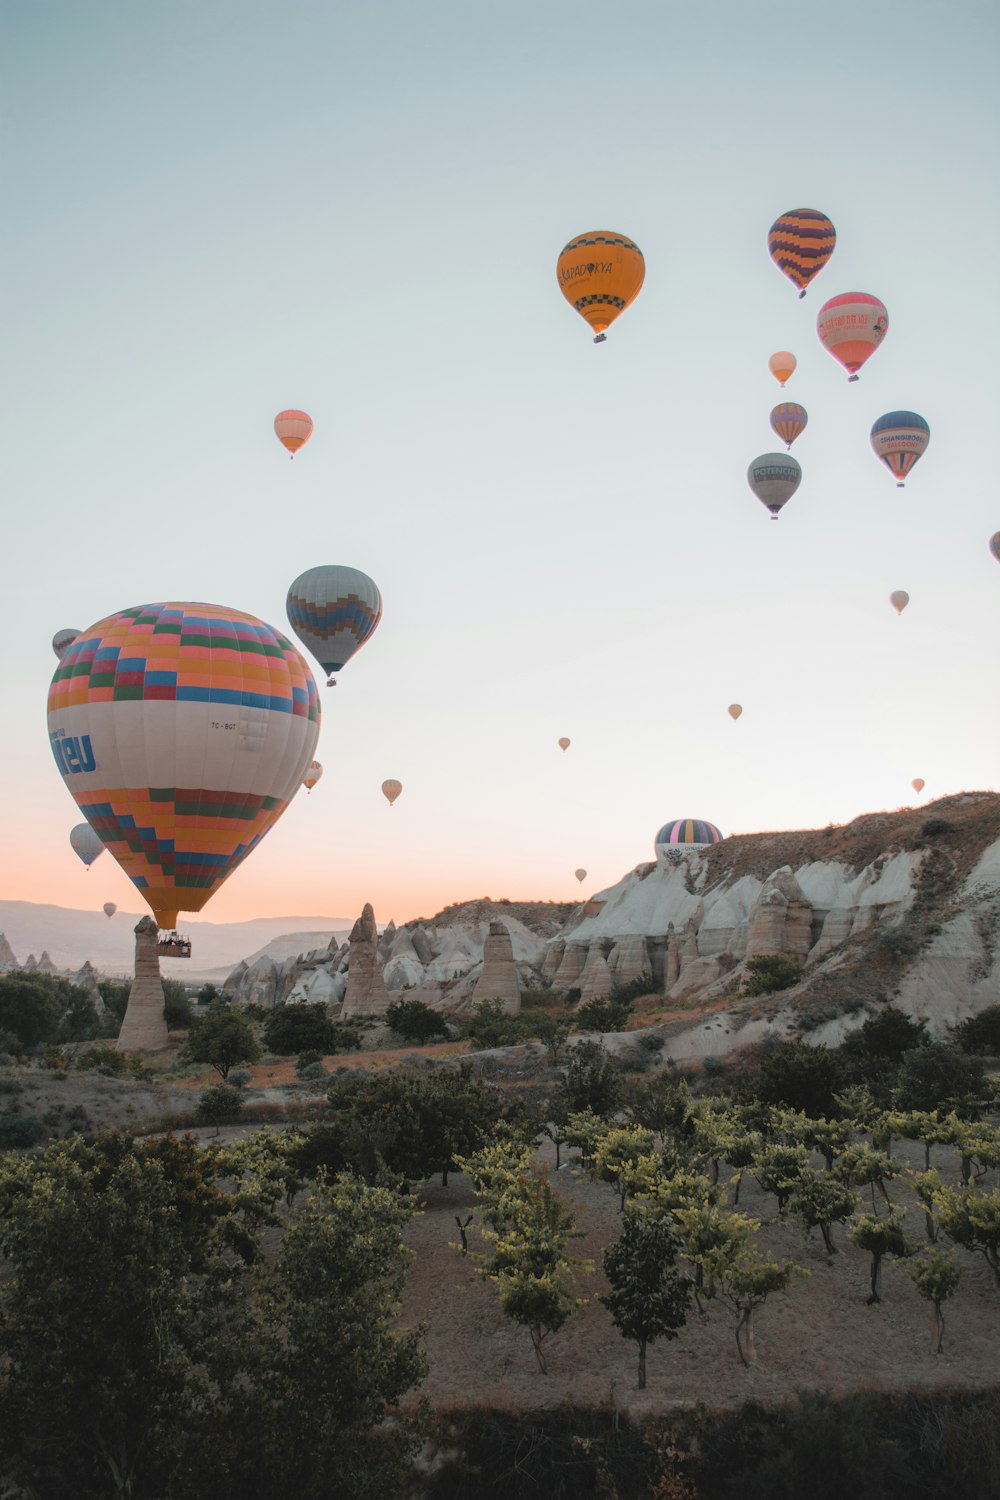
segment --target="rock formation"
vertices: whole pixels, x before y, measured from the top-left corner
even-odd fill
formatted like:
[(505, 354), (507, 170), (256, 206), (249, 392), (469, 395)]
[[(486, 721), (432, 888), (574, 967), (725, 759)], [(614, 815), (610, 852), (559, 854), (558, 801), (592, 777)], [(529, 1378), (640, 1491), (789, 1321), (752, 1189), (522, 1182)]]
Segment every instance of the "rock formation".
[(812, 910), (790, 868), (786, 866), (774, 872), (765, 883), (748, 917), (745, 951), (745, 958), (767, 955), (787, 955), (805, 958), (812, 945)]
[(116, 1045), (116, 1051), (160, 1050), (168, 1045), (168, 1034), (164, 1011), (164, 994), (160, 976), (157, 946), (157, 926), (150, 916), (144, 916), (135, 928), (135, 974), (130, 991), (125, 1014)]
[(0, 933), (0, 973), (17, 971), (20, 966), (4, 933)]
[(59, 972), (52, 960), (47, 950), (43, 950), (42, 954), (37, 963), (37, 972), (51, 976), (57, 976)]
[(484, 942), (482, 970), (472, 994), (473, 1007), (483, 1000), (498, 999), (502, 1001), (505, 1015), (518, 1015), (521, 1007), (520, 987), (510, 934), (505, 924), (500, 921), (490, 921), (488, 934)]
[(580, 1003), (607, 997), (613, 986), (613, 981), (600, 943), (593, 943), (589, 949), (584, 967), (577, 982), (580, 990)]
[(382, 966), (378, 954), (378, 933), (372, 905), (367, 903), (350, 934), (346, 992), (341, 1015), (382, 1015), (391, 1003), (384, 981)]
[(30, 953), (26, 959), (23, 966), (24, 971), (29, 972), (37, 972), (38, 961), (34, 953)]
[(627, 934), (617, 940), (608, 957), (607, 964), (614, 984), (625, 984), (639, 980), (645, 975), (650, 977), (650, 983), (652, 988), (652, 965), (647, 951), (645, 938), (638, 934)]

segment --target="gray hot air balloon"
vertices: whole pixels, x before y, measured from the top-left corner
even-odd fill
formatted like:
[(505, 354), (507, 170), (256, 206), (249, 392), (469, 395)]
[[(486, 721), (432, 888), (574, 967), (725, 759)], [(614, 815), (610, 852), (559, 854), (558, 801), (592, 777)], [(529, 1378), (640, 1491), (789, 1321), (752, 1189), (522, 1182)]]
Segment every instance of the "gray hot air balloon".
[(323, 565), (308, 570), (292, 582), (286, 601), (287, 616), (294, 633), (327, 673), (327, 686), (335, 685), (334, 676), (368, 639), (377, 627), (382, 613), (382, 598), (374, 581), (359, 569), (339, 565)]
[(772, 520), (777, 520), (780, 510), (796, 491), (801, 481), (802, 471), (796, 459), (787, 453), (767, 453), (759, 456), (748, 467), (747, 476), (748, 484), (755, 495), (770, 512)]
[(88, 869), (92, 864), (104, 851), (104, 845), (101, 839), (89, 823), (82, 823), (73, 827), (69, 836), (70, 843), (73, 850)]
[(52, 639), (52, 648), (57, 658), (61, 660), (69, 648), (78, 637), (80, 632), (71, 628), (65, 628), (56, 632)]

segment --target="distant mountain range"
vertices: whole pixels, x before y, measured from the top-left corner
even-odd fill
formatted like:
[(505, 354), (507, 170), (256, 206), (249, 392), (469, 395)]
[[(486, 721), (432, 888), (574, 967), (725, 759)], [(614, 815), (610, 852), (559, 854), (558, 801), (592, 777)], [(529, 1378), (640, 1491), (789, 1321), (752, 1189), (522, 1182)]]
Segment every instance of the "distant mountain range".
[[(57, 968), (76, 972), (87, 958), (101, 974), (131, 976), (134, 958), (134, 928), (144, 913), (119, 911), (109, 920), (101, 911), (72, 909), (20, 901), (0, 901), (0, 928), (21, 965), (32, 953), (37, 959), (46, 950)], [(353, 918), (295, 915), (226, 923), (184, 919), (183, 930), (192, 940), (192, 960), (163, 960), (163, 975), (186, 980), (221, 981), (242, 958), (255, 957), (264, 951), (278, 960), (326, 946), (333, 934), (341, 938), (349, 934)]]

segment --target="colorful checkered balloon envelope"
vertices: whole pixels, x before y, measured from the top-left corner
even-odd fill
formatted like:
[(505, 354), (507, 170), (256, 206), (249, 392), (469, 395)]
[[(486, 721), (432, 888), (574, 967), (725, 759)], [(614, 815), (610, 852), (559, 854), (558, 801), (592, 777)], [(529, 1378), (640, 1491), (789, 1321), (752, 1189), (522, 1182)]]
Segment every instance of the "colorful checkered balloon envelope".
[(287, 638), (254, 616), (229, 608), (197, 603), (160, 603), (121, 610), (81, 632), (60, 661), (48, 692), (48, 730), (57, 766), (81, 813), (148, 902), (160, 928), (175, 928), (179, 910), (197, 913), (275, 823), (301, 784), (316, 747), (321, 716), (316, 685), (307, 664)]

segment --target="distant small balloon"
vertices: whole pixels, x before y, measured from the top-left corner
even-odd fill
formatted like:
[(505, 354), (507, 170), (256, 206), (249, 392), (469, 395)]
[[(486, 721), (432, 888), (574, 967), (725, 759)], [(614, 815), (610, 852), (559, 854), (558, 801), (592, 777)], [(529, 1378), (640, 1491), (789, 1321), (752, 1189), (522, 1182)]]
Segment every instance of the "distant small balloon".
[(565, 752), (569, 747), (571, 743), (570, 739), (566, 737), (561, 737), (558, 741), (559, 747)]
[(901, 614), (908, 604), (910, 597), (906, 591), (900, 590), (896, 590), (891, 593), (889, 597), (891, 603), (897, 614)]
[(75, 826), (71, 830), (69, 837), (70, 844), (73, 850), (88, 869), (93, 863), (104, 851), (104, 842), (90, 824), (85, 822)]
[(391, 806), (400, 795), (403, 789), (400, 781), (393, 779), (387, 779), (382, 783), (381, 790)]
[(303, 785), (306, 787), (308, 795), (323, 775), (323, 767), (321, 763), (314, 759), (310, 764), (303, 779)]
[(117, 904), (110, 902), (103, 903), (103, 911), (107, 918), (112, 918), (117, 911)]
[(576, 879), (581, 883), (587, 878), (587, 869), (579, 868), (574, 871)]
[(279, 413), (274, 420), (274, 432), (293, 460), (297, 451), (307, 443), (313, 434), (314, 426), (312, 419), (306, 412), (295, 409), (287, 409)]
[(786, 351), (779, 351), (771, 355), (767, 363), (770, 371), (783, 387), (797, 367), (797, 360), (793, 353)]
[(734, 721), (739, 719), (743, 711), (742, 705), (734, 703), (728, 706), (727, 712)]
[(796, 438), (804, 431), (808, 421), (808, 415), (804, 407), (796, 403), (781, 403), (773, 408), (770, 415), (770, 426), (775, 433), (786, 442), (789, 450)]
[(52, 648), (56, 656), (60, 661), (80, 633), (76, 629), (66, 628), (56, 632), (52, 640)]
[(912, 787), (918, 794), (922, 792), (926, 783), (924, 779), (917, 777), (911, 783)]
[(996, 560), (1000, 561), (1000, 530), (991, 537), (989, 544), (989, 549)]

